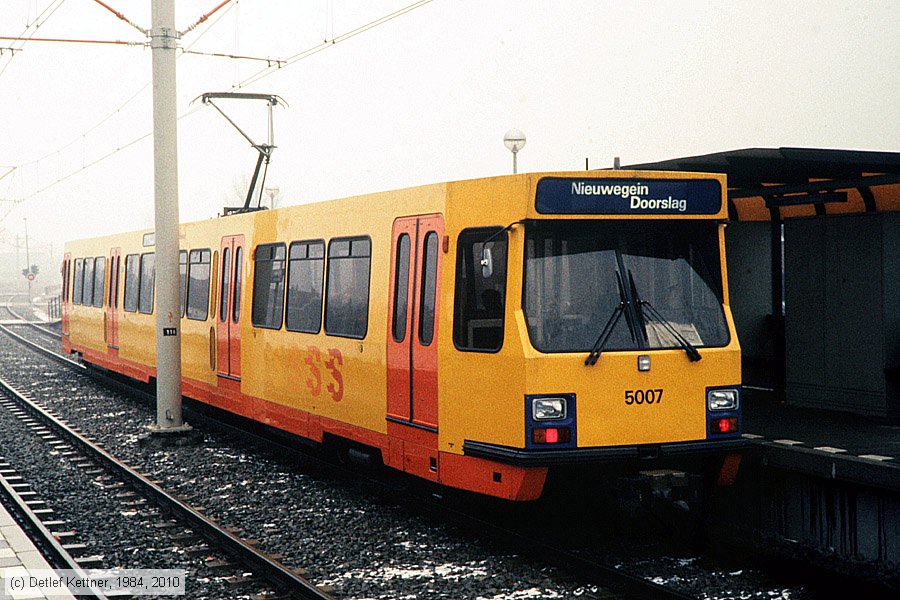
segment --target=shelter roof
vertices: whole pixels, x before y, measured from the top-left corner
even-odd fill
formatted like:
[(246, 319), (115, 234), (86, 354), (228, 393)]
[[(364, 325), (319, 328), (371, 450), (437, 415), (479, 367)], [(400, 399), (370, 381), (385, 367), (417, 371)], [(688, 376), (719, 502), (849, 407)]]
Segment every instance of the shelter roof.
[(723, 173), (728, 177), (729, 215), (735, 220), (767, 220), (793, 217), (864, 212), (900, 211), (900, 153), (851, 150), (804, 148), (751, 148), (624, 166), (625, 169), (666, 170)]

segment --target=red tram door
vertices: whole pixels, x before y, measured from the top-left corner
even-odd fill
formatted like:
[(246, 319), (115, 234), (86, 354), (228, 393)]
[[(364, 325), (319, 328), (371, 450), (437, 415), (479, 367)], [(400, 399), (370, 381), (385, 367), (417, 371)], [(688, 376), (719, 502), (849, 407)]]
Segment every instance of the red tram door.
[(217, 319), (217, 376), (240, 381), (241, 373), (241, 348), (240, 343), (241, 291), (243, 280), (242, 266), (244, 261), (243, 251), (244, 235), (222, 237), (220, 259), (219, 303)]
[(442, 252), (444, 225), (441, 214), (398, 218), (394, 223), (392, 239), (391, 302), (389, 313), (387, 339), (387, 413), (389, 421), (436, 432), (438, 427), (437, 344)]
[(118, 306), (120, 271), (120, 248), (111, 248), (108, 266), (109, 278), (107, 292), (105, 321), (106, 323), (106, 339), (108, 348), (118, 350), (119, 346), (118, 325)]

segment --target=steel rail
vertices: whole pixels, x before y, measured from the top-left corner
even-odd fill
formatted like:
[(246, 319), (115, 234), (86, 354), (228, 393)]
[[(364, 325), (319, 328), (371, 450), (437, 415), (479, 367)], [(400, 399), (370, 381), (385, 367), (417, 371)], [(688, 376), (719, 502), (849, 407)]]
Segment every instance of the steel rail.
[(61, 339), (61, 334), (46, 328), (36, 323), (27, 320), (20, 314), (11, 308), (12, 300), (17, 295), (11, 295), (3, 307), (6, 310), (15, 318), (21, 321), (23, 325), (27, 325), (43, 333), (56, 339)]
[[(572, 552), (517, 532), (425, 498), (427, 504), (424, 508), (437, 516), (453, 519), (477, 530), (507, 540), (532, 555), (540, 555), (541, 559), (577, 574), (596, 584), (632, 599), (649, 600), (696, 600), (695, 596), (662, 585), (580, 556)], [(184, 407), (194, 420), (199, 419), (244, 441), (249, 441), (270, 449), (275, 449), (283, 456), (292, 456), (300, 454), (299, 450), (291, 445), (216, 418), (205, 411), (192, 410), (189, 404)], [(152, 401), (153, 395), (113, 378), (100, 371), (92, 370), (61, 355), (48, 350), (0, 325), (1, 330), (47, 356), (64, 364), (84, 370), (90, 376), (113, 388), (141, 396), (146, 401)], [(309, 454), (302, 454), (305, 459), (317, 459)]]
[(0, 330), (20, 343), (21, 343), (51, 359), (64, 364), (69, 367), (79, 372), (84, 373), (88, 371), (87, 367), (83, 364), (46, 348), (28, 339), (13, 331), (4, 325), (0, 325)]
[[(50, 529), (48, 529), (27, 503), (4, 477), (0, 475), (0, 495), (7, 500), (3, 504), (22, 529), (27, 532), (29, 538), (49, 564), (54, 569), (74, 571), (79, 579), (88, 580), (87, 574), (63, 546)], [(94, 587), (79, 592), (79, 597), (90, 597), (104, 600), (108, 597)], [(12, 467), (0, 457), (0, 469)]]
[(287, 592), (291, 597), (328, 600), (333, 598), (304, 578), (223, 528), (179, 498), (169, 493), (144, 475), (133, 469), (84, 436), (73, 430), (65, 423), (26, 397), (0, 377), (0, 388), (23, 408), (36, 417), (75, 447), (151, 499), (160, 507), (170, 512), (187, 524), (197, 533), (252, 568), (256, 574), (273, 584), (277, 590)]

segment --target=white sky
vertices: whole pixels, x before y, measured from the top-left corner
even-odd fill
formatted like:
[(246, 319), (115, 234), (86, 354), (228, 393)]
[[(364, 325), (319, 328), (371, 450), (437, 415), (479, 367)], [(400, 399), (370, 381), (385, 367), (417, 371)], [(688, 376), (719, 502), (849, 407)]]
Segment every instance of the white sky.
[[(582, 170), (587, 156), (592, 167), (609, 166), (617, 155), (625, 164), (750, 147), (802, 146), (898, 151), (900, 147), (900, 1), (750, 2), (654, 2), (494, 0), (437, 0), (290, 65), (242, 90), (280, 94), (290, 107), (275, 109), (275, 149), (267, 185), (280, 187), (282, 205), (441, 181), (510, 173), (511, 158), (501, 136), (513, 126), (525, 132), (528, 142), (519, 155), (519, 171)], [(12, 58), (6, 49), (0, 57), (0, 176), (11, 166), (19, 167), (0, 182), (0, 251), (10, 250), (27, 217), (33, 248), (60, 248), (65, 239), (153, 227), (152, 141), (150, 137), (126, 146), (151, 132), (150, 49), (139, 47), (31, 42)], [(205, 91), (226, 91), (266, 66), (258, 62), (184, 55), (178, 62), (179, 153), (181, 221), (204, 219), (240, 202), (236, 188), (248, 181), (257, 153), (214, 109), (190, 102)], [(408, 5), (415, 0), (239, 0), (184, 37), (181, 45), (194, 50), (278, 58), (290, 57)], [(145, 37), (91, 0), (66, 0), (33, 34), (37, 37), (145, 41)], [(19, 36), (40, 12), (59, 0), (0, 0), (0, 36)], [(256, 141), (265, 141), (265, 104), (219, 103)], [(149, 27), (150, 0), (104, 0), (141, 26)], [(180, 30), (217, 5), (220, 0), (177, 0)]]

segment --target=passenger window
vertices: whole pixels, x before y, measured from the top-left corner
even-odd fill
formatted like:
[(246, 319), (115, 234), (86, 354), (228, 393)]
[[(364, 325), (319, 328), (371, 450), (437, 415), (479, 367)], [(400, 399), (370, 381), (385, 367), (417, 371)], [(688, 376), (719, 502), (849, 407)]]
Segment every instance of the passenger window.
[[(473, 228), (464, 230), (459, 236), (457, 252), (456, 275), (456, 285), (454, 301), (454, 344), (459, 350), (470, 351), (493, 352), (499, 351), (503, 344), (507, 258), (507, 234), (499, 228)], [(481, 265), (484, 246), (491, 250), (492, 272), (486, 277)]]
[(367, 333), (371, 244), (369, 237), (339, 238), (330, 241), (328, 253), (328, 267), (327, 290), (325, 313), (325, 330), (328, 335), (363, 339)]
[(115, 256), (111, 256), (109, 263), (110, 268), (109, 279), (109, 287), (107, 299), (107, 305), (110, 307), (117, 307), (118, 275), (119, 259)]
[(230, 272), (230, 248), (225, 247), (222, 253), (222, 275), (221, 288), (219, 296), (220, 302), (219, 319), (222, 323), (226, 321), (228, 308), (228, 296)]
[(74, 277), (74, 288), (72, 298), (73, 304), (82, 304), (83, 285), (83, 267), (84, 259), (79, 258), (75, 260)]
[(83, 289), (82, 304), (86, 306), (93, 306), (93, 293), (94, 287), (93, 282), (94, 262), (94, 258), (86, 258), (84, 261), (84, 272)]
[(253, 289), (252, 322), (254, 326), (273, 329), (280, 329), (283, 321), (285, 277), (285, 256), (286, 252), (284, 244), (266, 244), (258, 246), (255, 251), (254, 285)]
[(136, 312), (138, 308), (139, 290), (139, 280), (140, 270), (139, 255), (136, 254), (126, 255), (124, 300), (123, 305), (124, 310), (128, 312)]
[(106, 275), (106, 257), (97, 257), (95, 260), (95, 266), (93, 286), (93, 306), (98, 307), (102, 307), (104, 303), (104, 291)]
[(289, 253), (286, 328), (291, 331), (310, 333), (318, 333), (321, 327), (322, 313), (323, 282), (325, 265), (324, 250), (324, 240), (295, 242), (290, 245)]
[(70, 261), (67, 259), (63, 261), (63, 277), (62, 300), (64, 303), (68, 301), (69, 297), (69, 279)]
[(232, 323), (238, 323), (240, 318), (241, 306), (242, 272), (242, 247), (238, 246), (235, 250), (235, 274), (234, 289), (232, 301)]
[(398, 238), (396, 255), (394, 301), (393, 319), (392, 326), (393, 338), (395, 342), (401, 342), (405, 339), (407, 327), (408, 298), (410, 263), (410, 236), (405, 233)]
[(180, 315), (185, 317), (186, 305), (187, 283), (187, 251), (183, 250), (180, 250), (179, 255), (179, 266), (180, 288)]
[(211, 255), (210, 249), (190, 250), (188, 279), (186, 315), (189, 319), (205, 321), (208, 317), (209, 311), (209, 298)]
[(141, 255), (140, 268), (139, 312), (146, 314), (152, 314), (153, 310), (155, 274), (155, 253), (146, 253)]
[(435, 305), (436, 293), (438, 249), (438, 238), (436, 232), (426, 234), (424, 245), (424, 255), (423, 260), (419, 326), (419, 339), (421, 344), (425, 346), (430, 345), (434, 336)]

